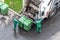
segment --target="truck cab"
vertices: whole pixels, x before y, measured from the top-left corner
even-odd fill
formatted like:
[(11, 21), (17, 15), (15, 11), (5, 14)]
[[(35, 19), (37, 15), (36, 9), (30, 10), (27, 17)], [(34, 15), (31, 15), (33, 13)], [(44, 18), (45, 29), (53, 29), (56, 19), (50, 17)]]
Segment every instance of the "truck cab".
[(60, 0), (43, 0), (43, 4), (42, 2), (41, 7), (40, 11), (42, 12), (40, 12), (42, 15), (44, 10), (44, 15), (41, 17), (46, 18), (48, 18), (48, 15), (50, 17), (54, 15), (56, 11), (60, 6)]

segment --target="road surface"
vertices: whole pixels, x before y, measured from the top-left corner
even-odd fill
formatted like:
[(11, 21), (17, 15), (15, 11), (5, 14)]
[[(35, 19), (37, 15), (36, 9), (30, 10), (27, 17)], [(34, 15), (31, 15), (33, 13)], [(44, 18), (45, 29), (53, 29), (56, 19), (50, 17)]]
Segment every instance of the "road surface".
[(17, 28), (15, 33), (13, 30), (13, 20), (11, 20), (9, 24), (8, 22), (6, 26), (6, 23), (4, 21), (5, 19), (4, 18), (0, 19), (0, 40), (60, 40), (60, 9), (58, 9), (56, 13), (52, 18), (47, 18), (49, 19), (44, 20), (42, 24), (43, 24), (42, 27), (42, 32), (40, 33), (36, 33), (34, 29), (28, 32), (26, 32), (21, 29), (20, 30)]

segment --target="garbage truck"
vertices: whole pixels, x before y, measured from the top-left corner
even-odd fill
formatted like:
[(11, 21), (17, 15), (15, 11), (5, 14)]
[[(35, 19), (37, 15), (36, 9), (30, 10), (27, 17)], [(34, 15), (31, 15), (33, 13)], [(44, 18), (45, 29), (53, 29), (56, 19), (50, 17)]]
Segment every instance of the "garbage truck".
[(15, 31), (18, 24), (18, 27), (24, 29), (26, 31), (32, 30), (30, 29), (34, 27), (35, 27), (36, 32), (42, 32), (42, 21), (46, 18), (52, 17), (55, 13), (56, 11), (60, 6), (60, 0), (24, 0), (24, 4), (23, 8), (21, 12), (22, 13), (18, 15), (21, 15), (16, 18), (14, 18), (14, 29)]

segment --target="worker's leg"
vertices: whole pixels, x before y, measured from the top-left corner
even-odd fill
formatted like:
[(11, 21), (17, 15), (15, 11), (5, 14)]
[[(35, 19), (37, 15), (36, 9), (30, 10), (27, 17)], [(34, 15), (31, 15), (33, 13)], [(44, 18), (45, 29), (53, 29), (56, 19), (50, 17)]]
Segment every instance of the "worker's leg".
[(37, 26), (36, 31), (37, 32), (41, 32), (42, 31), (42, 27), (40, 23), (40, 26)]

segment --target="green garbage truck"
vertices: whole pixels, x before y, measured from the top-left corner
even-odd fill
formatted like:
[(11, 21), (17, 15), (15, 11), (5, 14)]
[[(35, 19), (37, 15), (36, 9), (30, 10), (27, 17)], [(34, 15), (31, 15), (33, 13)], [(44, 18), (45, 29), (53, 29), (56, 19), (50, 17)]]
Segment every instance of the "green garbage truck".
[(27, 31), (31, 30), (31, 29), (33, 26), (31, 25), (35, 25), (34, 28), (35, 26), (36, 32), (41, 32), (42, 30), (42, 20), (43, 22), (44, 18), (47, 18), (53, 16), (53, 13), (54, 15), (56, 11), (60, 6), (60, 0), (55, 1), (57, 0), (24, 0), (24, 5), (21, 13), (19, 17), (18, 18), (14, 18), (14, 29), (15, 31), (18, 24), (18, 28), (19, 27)]

